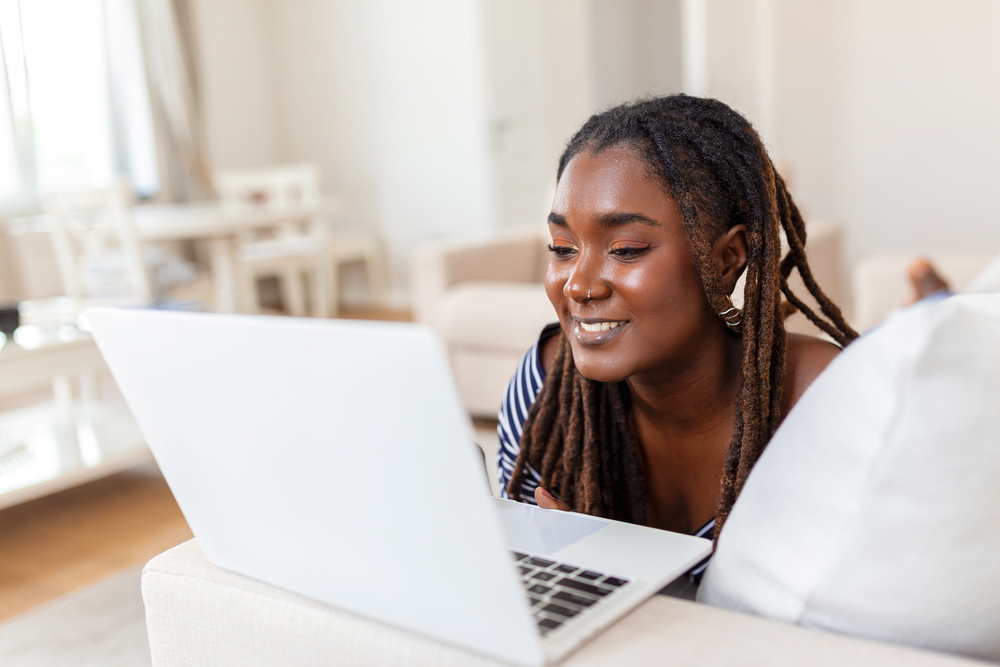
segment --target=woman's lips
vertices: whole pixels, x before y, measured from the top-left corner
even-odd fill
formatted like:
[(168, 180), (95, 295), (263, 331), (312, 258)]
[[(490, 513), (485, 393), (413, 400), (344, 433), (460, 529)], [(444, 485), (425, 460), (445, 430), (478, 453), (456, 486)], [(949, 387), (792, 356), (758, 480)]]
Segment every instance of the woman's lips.
[(581, 344), (590, 345), (596, 345), (604, 343), (621, 333), (623, 329), (627, 327), (629, 321), (597, 320), (582, 321), (574, 318), (574, 325), (573, 332), (575, 337)]

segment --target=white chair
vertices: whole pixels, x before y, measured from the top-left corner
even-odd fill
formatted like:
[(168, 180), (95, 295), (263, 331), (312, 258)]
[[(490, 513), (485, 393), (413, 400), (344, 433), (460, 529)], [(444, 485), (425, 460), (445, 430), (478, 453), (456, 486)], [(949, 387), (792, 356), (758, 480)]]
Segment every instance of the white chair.
[(136, 306), (203, 310), (206, 306), (205, 299), (190, 295), (186, 298), (173, 298), (168, 296), (171, 289), (183, 286), (190, 291), (199, 278), (194, 266), (164, 247), (141, 244), (135, 229), (131, 211), (132, 191), (128, 183), (118, 182), (106, 187), (75, 191), (51, 192), (42, 195), (42, 208), (48, 216), (53, 249), (62, 284), (62, 297), (22, 302), (21, 311), (26, 320), (43, 325), (70, 321), (89, 305)]
[[(262, 276), (273, 275), (279, 278), (284, 304), (292, 315), (306, 315), (306, 295), (302, 278), (308, 279), (313, 315), (323, 317), (336, 314), (338, 300), (337, 273), (340, 263), (362, 260), (366, 263), (369, 286), (375, 301), (382, 302), (385, 288), (380, 243), (375, 235), (360, 230), (333, 230), (328, 220), (322, 218), (304, 221), (290, 220), (277, 227), (256, 230), (241, 237), (237, 256), (241, 266), (240, 291), (241, 308), (254, 312), (258, 310), (256, 280)], [(318, 168), (311, 162), (255, 169), (219, 170), (215, 176), (216, 188), (224, 205), (233, 207), (270, 206), (279, 207), (318, 202), (320, 195)]]
[(19, 308), (23, 324), (36, 325), (46, 331), (65, 325), (76, 327), (78, 315), (89, 305), (108, 305), (127, 306), (146, 305), (153, 300), (153, 287), (132, 222), (130, 211), (131, 195), (127, 185), (119, 183), (104, 188), (67, 192), (43, 193), (41, 200), (43, 211), (48, 215), (51, 241), (61, 282), (60, 295), (21, 301)]
[(117, 183), (106, 188), (69, 192), (50, 193), (43, 196), (43, 208), (50, 217), (53, 245), (66, 296), (77, 302), (90, 299), (128, 303), (149, 303), (154, 297), (153, 286), (131, 218), (131, 192), (125, 183)]

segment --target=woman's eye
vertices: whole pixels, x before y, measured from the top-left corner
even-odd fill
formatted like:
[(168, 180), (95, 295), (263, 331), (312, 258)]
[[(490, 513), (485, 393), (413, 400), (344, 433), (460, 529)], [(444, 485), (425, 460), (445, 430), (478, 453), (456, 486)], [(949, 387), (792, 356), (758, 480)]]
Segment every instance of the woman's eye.
[(637, 257), (646, 251), (652, 246), (646, 245), (644, 246), (621, 246), (613, 247), (610, 252), (611, 255), (624, 259), (629, 259)]
[(564, 246), (552, 244), (547, 245), (548, 250), (558, 257), (567, 257), (577, 250), (575, 246)]

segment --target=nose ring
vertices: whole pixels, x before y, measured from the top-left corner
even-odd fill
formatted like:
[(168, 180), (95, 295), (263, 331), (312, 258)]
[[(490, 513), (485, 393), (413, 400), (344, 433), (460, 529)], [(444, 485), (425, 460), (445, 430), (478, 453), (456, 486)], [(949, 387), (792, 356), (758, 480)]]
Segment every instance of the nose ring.
[(591, 298), (591, 289), (588, 289), (587, 300), (590, 300)]

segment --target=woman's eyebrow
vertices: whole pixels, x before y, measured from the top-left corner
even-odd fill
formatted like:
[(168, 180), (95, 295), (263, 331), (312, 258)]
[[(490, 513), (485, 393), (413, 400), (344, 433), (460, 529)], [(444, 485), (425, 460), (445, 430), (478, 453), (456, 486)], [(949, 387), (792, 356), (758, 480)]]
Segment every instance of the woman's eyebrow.
[(598, 222), (599, 226), (605, 229), (610, 229), (635, 223), (658, 227), (661, 226), (659, 222), (642, 214), (636, 213), (610, 213), (599, 217)]
[[(636, 213), (609, 213), (598, 218), (598, 225), (603, 229), (610, 229), (636, 223), (651, 226), (661, 226), (659, 222), (642, 214)], [(569, 227), (565, 217), (552, 211), (548, 216), (548, 223), (561, 227)]]

